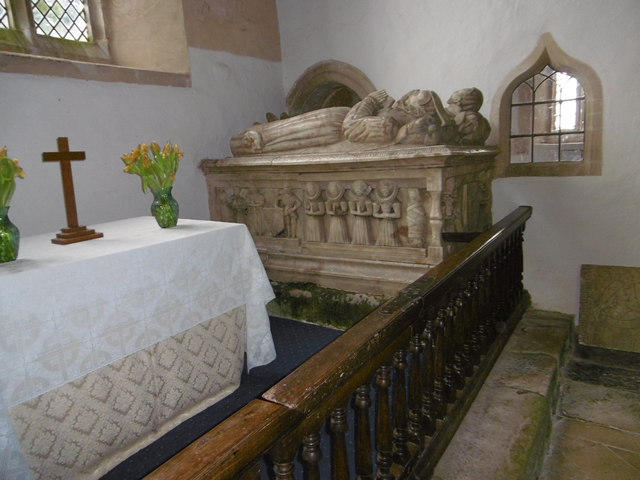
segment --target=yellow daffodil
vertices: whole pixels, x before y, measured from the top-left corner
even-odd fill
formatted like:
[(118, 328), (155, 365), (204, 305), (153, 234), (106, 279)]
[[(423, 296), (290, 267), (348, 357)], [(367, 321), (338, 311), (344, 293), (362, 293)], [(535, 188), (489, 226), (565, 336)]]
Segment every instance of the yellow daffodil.
[(168, 142), (162, 147), (155, 141), (149, 145), (142, 143), (128, 154), (123, 155), (121, 158), (125, 164), (124, 172), (140, 175), (142, 183), (142, 189), (145, 193), (148, 189), (155, 190), (172, 186), (175, 179), (178, 168), (179, 160), (184, 154), (179, 150), (178, 144), (173, 146)]
[(7, 156), (7, 148), (3, 147), (0, 151), (0, 207), (4, 207), (9, 206), (15, 189), (15, 177), (25, 178), (25, 171), (20, 167), (18, 159), (12, 159)]

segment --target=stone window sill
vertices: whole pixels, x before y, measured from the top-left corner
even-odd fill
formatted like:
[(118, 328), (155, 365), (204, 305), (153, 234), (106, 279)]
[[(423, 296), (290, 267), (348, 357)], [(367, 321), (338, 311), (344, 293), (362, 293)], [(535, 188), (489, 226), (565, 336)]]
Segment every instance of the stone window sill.
[(182, 73), (166, 72), (139, 69), (109, 64), (49, 57), (13, 52), (0, 52), (0, 72), (11, 73), (55, 76), (109, 82), (116, 82), (184, 87), (191, 87), (191, 77), (189, 72)]

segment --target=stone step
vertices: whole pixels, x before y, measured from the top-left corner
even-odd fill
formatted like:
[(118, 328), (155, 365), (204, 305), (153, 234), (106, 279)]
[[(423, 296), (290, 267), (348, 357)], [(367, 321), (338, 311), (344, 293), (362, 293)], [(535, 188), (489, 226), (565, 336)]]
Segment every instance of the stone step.
[(535, 479), (540, 471), (548, 444), (552, 420), (558, 397), (558, 381), (565, 354), (569, 349), (574, 317), (558, 313), (529, 310), (523, 317), (516, 327), (512, 335), (447, 449), (434, 470), (433, 480), (504, 480)]

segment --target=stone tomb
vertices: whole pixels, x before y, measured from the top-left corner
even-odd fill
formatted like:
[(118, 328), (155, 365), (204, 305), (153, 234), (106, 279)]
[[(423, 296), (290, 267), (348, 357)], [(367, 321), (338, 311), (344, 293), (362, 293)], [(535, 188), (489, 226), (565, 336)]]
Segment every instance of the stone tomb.
[(442, 240), (451, 232), (479, 232), (491, 226), (491, 183), (496, 147), (426, 146), (401, 145), (385, 146), (364, 145), (346, 152), (324, 148), (320, 151), (263, 153), (230, 158), (202, 160), (201, 167), (206, 177), (211, 219), (246, 224), (252, 235), (270, 279), (277, 282), (309, 282), (324, 287), (372, 295), (391, 296), (440, 262), (456, 248), (456, 244)]

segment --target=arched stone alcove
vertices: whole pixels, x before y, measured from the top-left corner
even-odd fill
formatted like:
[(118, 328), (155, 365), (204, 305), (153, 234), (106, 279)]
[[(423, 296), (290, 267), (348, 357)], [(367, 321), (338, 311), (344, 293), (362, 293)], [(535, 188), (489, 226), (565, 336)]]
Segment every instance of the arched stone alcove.
[(349, 64), (334, 60), (326, 60), (318, 63), (310, 67), (296, 80), (287, 97), (288, 114), (291, 116), (322, 108), (338, 106), (352, 106), (369, 93), (377, 89), (363, 72)]

